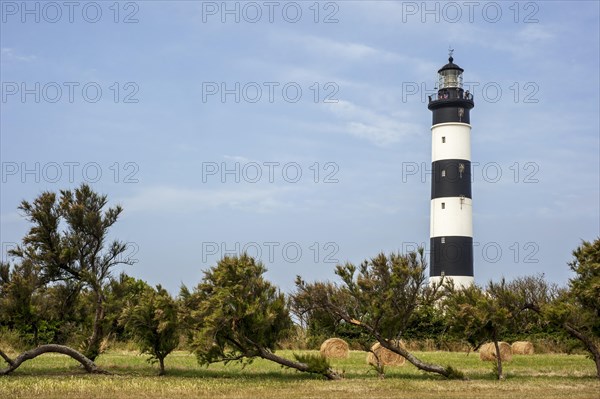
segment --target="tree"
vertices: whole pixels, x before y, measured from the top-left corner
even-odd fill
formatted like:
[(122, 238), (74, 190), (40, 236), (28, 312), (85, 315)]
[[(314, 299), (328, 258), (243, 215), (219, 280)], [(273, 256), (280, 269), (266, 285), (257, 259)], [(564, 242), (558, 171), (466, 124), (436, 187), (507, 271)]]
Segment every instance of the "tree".
[(568, 264), (576, 276), (570, 280), (568, 290), (562, 290), (554, 300), (545, 305), (530, 304), (529, 307), (541, 313), (551, 322), (561, 326), (572, 336), (581, 342), (589, 353), (596, 366), (597, 376), (600, 380), (600, 239), (596, 239), (593, 243), (585, 241), (573, 252), (574, 259)]
[(64, 344), (74, 336), (76, 332), (80, 332), (87, 315), (80, 297), (81, 291), (81, 283), (71, 281), (47, 284), (42, 281), (39, 268), (34, 267), (31, 262), (25, 261), (12, 265), (0, 263), (0, 325), (17, 332), (25, 345), (37, 346), (41, 344)]
[(132, 298), (123, 310), (120, 322), (139, 344), (141, 352), (149, 354), (151, 362), (159, 362), (159, 375), (165, 375), (164, 359), (179, 345), (178, 311), (176, 302), (165, 289), (159, 285), (154, 289), (148, 285), (138, 298)]
[(514, 341), (526, 339), (540, 335), (545, 338), (552, 337), (559, 339), (563, 339), (564, 335), (562, 331), (551, 324), (546, 320), (537, 312), (530, 311), (526, 304), (534, 303), (540, 306), (548, 303), (554, 299), (558, 293), (558, 289), (556, 285), (547, 282), (543, 274), (539, 274), (535, 276), (530, 276), (518, 277), (508, 282), (503, 282), (497, 286), (501, 288), (496, 290), (496, 294), (501, 304), (509, 310), (511, 314), (511, 319), (508, 325), (508, 330), (505, 336)]
[(104, 304), (105, 300), (104, 289), (111, 276), (113, 266), (124, 263), (131, 264), (129, 260), (120, 258), (127, 248), (125, 243), (115, 240), (105, 248), (109, 230), (116, 222), (122, 211), (120, 205), (106, 209), (107, 196), (95, 193), (88, 184), (83, 184), (74, 190), (61, 190), (59, 200), (54, 192), (44, 192), (32, 202), (23, 201), (19, 207), (32, 226), (22, 242), (11, 254), (39, 268), (43, 282), (62, 281), (75, 281), (90, 289), (94, 297), (94, 316), (91, 336), (86, 341), (84, 354), (93, 361), (100, 353), (100, 344), (104, 336), (103, 325), (105, 314)]
[(111, 374), (106, 371), (96, 366), (96, 364), (79, 352), (69, 347), (60, 345), (50, 344), (45, 344), (24, 352), (15, 359), (10, 359), (0, 348), (0, 355), (9, 366), (5, 369), (0, 371), (0, 376), (9, 374), (16, 370), (25, 361), (33, 359), (45, 353), (58, 353), (67, 355), (80, 363), (88, 373), (105, 374)]
[(450, 332), (466, 339), (474, 348), (478, 348), (486, 341), (493, 341), (496, 352), (496, 374), (498, 379), (503, 379), (503, 368), (499, 345), (500, 337), (507, 331), (511, 313), (501, 299), (506, 291), (505, 283), (503, 279), (500, 284), (489, 283), (487, 292), (474, 285), (466, 288), (456, 289), (450, 284), (448, 285), (449, 293), (444, 302), (444, 311)]
[(126, 331), (124, 325), (121, 320), (123, 311), (126, 307), (136, 304), (143, 293), (151, 287), (144, 281), (127, 275), (124, 271), (117, 277), (111, 278), (105, 290), (105, 321), (104, 325), (105, 333), (113, 339), (117, 341), (126, 342), (133, 339), (131, 331)]
[(43, 323), (42, 301), (37, 291), (40, 285), (39, 278), (34, 266), (29, 262), (23, 262), (12, 267), (7, 263), (0, 263), (0, 324), (8, 327), (18, 332), (21, 338), (28, 343), (37, 346), (40, 342), (40, 333)]
[(309, 347), (318, 349), (324, 340), (331, 337), (339, 337), (349, 342), (362, 346), (367, 350), (372, 344), (371, 339), (354, 326), (345, 322), (342, 318), (323, 309), (315, 304), (311, 296), (298, 293), (295, 295), (291, 295), (289, 299), (291, 312), (299, 322), (301, 328), (305, 329)]
[(181, 297), (183, 305), (184, 321), (189, 333), (192, 347), (200, 363), (207, 365), (216, 362), (223, 362), (227, 363), (232, 361), (251, 362), (253, 358), (259, 357), (299, 371), (319, 374), (329, 379), (339, 379), (338, 375), (332, 371), (324, 357), (297, 356), (295, 362), (275, 354), (276, 343), (290, 334), (292, 323), (286, 298), (270, 282), (264, 279), (265, 267), (248, 255), (244, 254), (240, 256), (225, 257), (206, 272), (201, 283), (191, 292), (184, 286), (181, 290)]
[(350, 263), (336, 266), (336, 274), (342, 279), (342, 285), (321, 282), (307, 283), (298, 277), (296, 281), (297, 290), (294, 295), (296, 303), (304, 303), (312, 309), (321, 309), (357, 328), (363, 333), (379, 342), (381, 346), (404, 357), (411, 363), (421, 370), (440, 374), (448, 378), (462, 378), (462, 374), (451, 368), (424, 362), (401, 346), (396, 344), (401, 338), (405, 338), (407, 329), (413, 324), (419, 308), (430, 306), (437, 299), (438, 287), (429, 287), (426, 283), (425, 271), (426, 267), (422, 249), (405, 255), (393, 253), (387, 256), (383, 253), (369, 260), (364, 261), (358, 268)]

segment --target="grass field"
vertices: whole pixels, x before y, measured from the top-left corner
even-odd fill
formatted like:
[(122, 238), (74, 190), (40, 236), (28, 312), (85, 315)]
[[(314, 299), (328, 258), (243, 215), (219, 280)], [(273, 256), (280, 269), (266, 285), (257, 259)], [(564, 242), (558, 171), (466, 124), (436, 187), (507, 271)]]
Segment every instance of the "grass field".
[[(352, 351), (349, 359), (332, 361), (334, 368), (346, 373), (342, 381), (325, 381), (315, 376), (284, 369), (270, 362), (259, 360), (244, 368), (237, 364), (199, 367), (194, 356), (184, 352), (177, 352), (166, 358), (167, 376), (156, 377), (156, 367), (146, 362), (146, 357), (132, 352), (113, 351), (102, 355), (96, 364), (116, 374), (110, 376), (86, 374), (78, 368), (77, 363), (63, 355), (47, 354), (25, 363), (15, 373), (0, 378), (0, 398), (58, 398), (62, 399), (99, 398), (123, 399), (146, 398), (275, 398), (280, 399), (303, 398), (520, 398), (600, 399), (600, 384), (595, 377), (594, 363), (582, 355), (552, 355), (514, 356), (512, 361), (505, 366), (506, 380), (499, 382), (493, 379), (491, 364), (481, 362), (476, 353), (418, 352), (417, 355), (428, 361), (453, 365), (466, 373), (470, 381), (449, 381), (435, 375), (423, 373), (411, 365), (386, 369), (386, 379), (379, 379), (365, 363), (365, 352)], [(292, 357), (292, 351), (278, 351), (282, 355)]]

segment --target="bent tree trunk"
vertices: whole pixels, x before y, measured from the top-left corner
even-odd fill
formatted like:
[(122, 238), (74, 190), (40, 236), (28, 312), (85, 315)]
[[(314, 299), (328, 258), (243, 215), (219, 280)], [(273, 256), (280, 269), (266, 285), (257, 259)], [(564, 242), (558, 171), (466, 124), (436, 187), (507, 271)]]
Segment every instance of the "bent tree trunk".
[(383, 339), (379, 336), (375, 335), (376, 338), (380, 345), (393, 352), (402, 356), (412, 364), (419, 369), (427, 372), (431, 372), (439, 374), (447, 378), (454, 379), (459, 378), (463, 380), (464, 376), (451, 368), (424, 362), (403, 348), (395, 345), (391, 342), (389, 340)]
[[(261, 358), (272, 361), (286, 367), (292, 368), (304, 372), (312, 372), (307, 364), (291, 360), (281, 357), (266, 349), (258, 346), (258, 353)], [(329, 368), (325, 373), (321, 374), (325, 377), (330, 380), (337, 380), (342, 379), (340, 375), (334, 371)]]
[(337, 314), (347, 322), (359, 327), (369, 333), (385, 348), (393, 352), (402, 356), (417, 368), (424, 371), (436, 373), (450, 379), (465, 379), (464, 375), (460, 372), (450, 367), (451, 366), (445, 367), (439, 365), (427, 363), (422, 361), (412, 354), (403, 348), (394, 344), (390, 341), (382, 337), (372, 326), (362, 323), (355, 319), (353, 319), (339, 312)]
[[(600, 380), (600, 348), (593, 339), (566, 321), (561, 323), (557, 323), (565, 329), (570, 335), (579, 340), (583, 343), (586, 349), (590, 352), (591, 356), (595, 363), (597, 372), (596, 377)], [(521, 309), (528, 309), (532, 310), (538, 314), (543, 315), (542, 311), (538, 305), (533, 303), (526, 303)]]
[(33, 349), (24, 352), (18, 356), (14, 360), (9, 357), (0, 349), (0, 355), (10, 366), (4, 370), (0, 370), (0, 375), (6, 375), (14, 371), (24, 362), (35, 358), (46, 353), (60, 353), (68, 356), (79, 362), (85, 369), (88, 373), (105, 374), (111, 374), (100, 368), (92, 361), (76, 350), (62, 345), (49, 344), (47, 345), (42, 345)]
[(570, 324), (565, 322), (563, 326), (567, 332), (575, 338), (581, 341), (589, 352), (590, 352), (591, 356), (595, 363), (597, 372), (596, 377), (600, 380), (600, 348), (596, 344), (593, 339), (580, 331)]

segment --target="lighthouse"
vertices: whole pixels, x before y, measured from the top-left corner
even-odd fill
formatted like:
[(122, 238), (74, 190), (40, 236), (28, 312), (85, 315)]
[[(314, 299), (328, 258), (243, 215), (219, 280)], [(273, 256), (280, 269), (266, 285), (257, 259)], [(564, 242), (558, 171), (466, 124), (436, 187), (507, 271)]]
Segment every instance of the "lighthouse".
[(466, 287), (474, 283), (473, 262), (473, 238), (471, 172), (471, 136), (470, 111), (474, 107), (473, 94), (463, 90), (462, 75), (464, 70), (455, 64), (450, 50), (448, 63), (438, 70), (438, 93), (429, 97), (428, 109), (432, 111), (432, 174), (430, 228), (430, 284), (438, 282), (445, 276), (445, 281), (452, 280), (456, 287)]

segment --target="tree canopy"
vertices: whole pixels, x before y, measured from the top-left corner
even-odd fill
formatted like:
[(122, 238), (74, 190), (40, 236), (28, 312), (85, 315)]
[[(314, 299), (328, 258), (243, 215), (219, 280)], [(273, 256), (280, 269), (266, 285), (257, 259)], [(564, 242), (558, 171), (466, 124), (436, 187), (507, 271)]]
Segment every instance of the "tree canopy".
[(451, 368), (424, 362), (397, 343), (419, 316), (418, 308), (431, 306), (437, 297), (438, 287), (431, 287), (427, 284), (425, 274), (426, 264), (422, 250), (405, 254), (393, 253), (387, 256), (383, 253), (369, 260), (365, 261), (358, 267), (353, 264), (338, 265), (335, 272), (342, 280), (341, 286), (328, 282), (307, 283), (298, 276), (296, 283), (295, 303), (304, 305), (309, 309), (322, 309), (354, 326), (373, 339), (379, 342), (381, 346), (404, 357), (411, 363), (421, 370), (440, 374), (450, 378), (463, 377), (460, 373)]
[(202, 281), (191, 293), (186, 287), (182, 287), (181, 296), (186, 317), (185, 324), (190, 334), (191, 344), (201, 364), (236, 361), (249, 362), (256, 357), (264, 358), (301, 371), (321, 374), (330, 379), (339, 378), (330, 368), (327, 362), (314, 359), (299, 359), (304, 361), (294, 361), (277, 356), (274, 352), (278, 341), (288, 336), (293, 326), (284, 294), (262, 276), (266, 271), (264, 266), (248, 255), (244, 254), (240, 256), (224, 257), (213, 267), (206, 271)]
[(179, 344), (178, 308), (176, 302), (162, 286), (158, 285), (155, 289), (147, 285), (139, 296), (130, 298), (121, 315), (120, 322), (139, 345), (141, 352), (149, 354), (151, 362), (158, 361), (160, 369), (159, 375), (164, 375), (165, 371), (164, 360)]
[(38, 269), (43, 282), (60, 281), (71, 282), (75, 281), (90, 289), (94, 293), (95, 311), (92, 333), (87, 341), (84, 353), (90, 359), (95, 359), (100, 351), (100, 343), (104, 336), (103, 328), (105, 295), (104, 290), (107, 283), (112, 276), (112, 268), (119, 264), (130, 264), (131, 261), (120, 256), (126, 251), (126, 244), (117, 240), (107, 244), (109, 230), (116, 222), (122, 211), (120, 206), (106, 208), (108, 201), (107, 196), (98, 194), (88, 184), (83, 184), (74, 190), (61, 190), (59, 198), (54, 192), (43, 192), (33, 202), (23, 201), (19, 207), (32, 226), (22, 242), (10, 253)]

